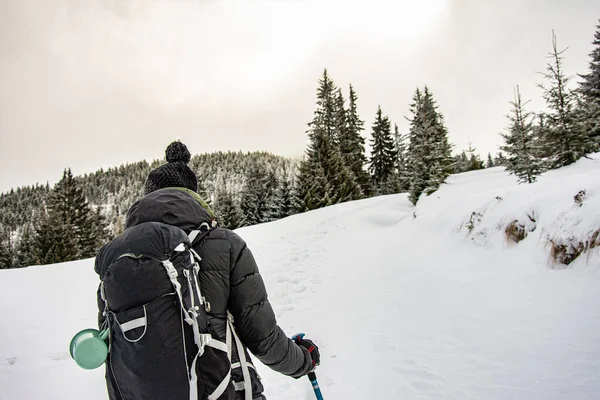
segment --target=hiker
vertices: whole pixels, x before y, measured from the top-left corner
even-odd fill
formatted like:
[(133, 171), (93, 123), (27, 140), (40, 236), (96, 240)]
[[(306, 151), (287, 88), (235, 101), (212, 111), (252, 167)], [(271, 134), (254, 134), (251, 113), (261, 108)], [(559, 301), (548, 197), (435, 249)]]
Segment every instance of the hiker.
[[(262, 383), (248, 354), (248, 350), (264, 364), (276, 371), (294, 378), (299, 378), (311, 372), (319, 363), (319, 350), (309, 339), (291, 341), (277, 324), (273, 310), (267, 298), (266, 289), (253, 256), (243, 240), (233, 231), (219, 227), (213, 212), (197, 193), (197, 177), (187, 165), (192, 156), (183, 142), (175, 141), (166, 148), (167, 163), (151, 171), (145, 185), (145, 197), (133, 204), (127, 214), (125, 233), (148, 222), (156, 222), (176, 226), (189, 235), (193, 231), (197, 238), (190, 238), (192, 248), (200, 259), (198, 278), (207, 317), (207, 327), (212, 336), (204, 355), (194, 360), (186, 353), (186, 363), (196, 366), (198, 399), (254, 399), (265, 400)], [(113, 335), (123, 334), (127, 342), (136, 343), (146, 332), (146, 328), (151, 329), (152, 311), (143, 306), (142, 317), (128, 324), (122, 322), (126, 316), (109, 311), (111, 305), (100, 287), (98, 297), (100, 327), (107, 327), (106, 314), (121, 330), (112, 329)], [(111, 367), (111, 359), (120, 355), (115, 353), (123, 346), (115, 343), (107, 362), (106, 380), (110, 400), (130, 399), (122, 393), (136, 393), (136, 387), (127, 388), (130, 376), (142, 380), (138, 387), (144, 384), (144, 372), (131, 372), (124, 368), (117, 370)], [(168, 356), (167, 351), (187, 353), (194, 343), (184, 341), (181, 349), (169, 349), (169, 335), (178, 335), (174, 332), (160, 332), (155, 351), (155, 357)], [(96, 273), (106, 276), (107, 265), (118, 258), (103, 248), (96, 259)], [(221, 356), (211, 346), (228, 341)], [(135, 282), (122, 283), (133, 294), (138, 289)], [(162, 372), (153, 371), (147, 375), (161, 376)], [(139, 246), (146, 238), (140, 237), (135, 239)], [(139, 319), (144, 324), (143, 329), (136, 323)], [(137, 338), (127, 335), (139, 331)], [(175, 331), (182, 332), (177, 325)], [(190, 393), (194, 390), (190, 383)]]

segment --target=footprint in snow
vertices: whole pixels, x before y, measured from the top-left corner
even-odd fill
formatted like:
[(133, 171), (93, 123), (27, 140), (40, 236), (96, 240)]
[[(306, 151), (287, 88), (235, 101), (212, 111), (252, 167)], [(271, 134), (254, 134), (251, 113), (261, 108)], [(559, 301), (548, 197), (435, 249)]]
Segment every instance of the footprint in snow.
[(14, 365), (16, 363), (17, 359), (17, 357), (10, 357), (6, 358), (6, 360), (9, 365)]
[(54, 361), (57, 361), (68, 360), (70, 357), (69, 353), (65, 352), (57, 352), (53, 353), (46, 353), (45, 355), (49, 358)]

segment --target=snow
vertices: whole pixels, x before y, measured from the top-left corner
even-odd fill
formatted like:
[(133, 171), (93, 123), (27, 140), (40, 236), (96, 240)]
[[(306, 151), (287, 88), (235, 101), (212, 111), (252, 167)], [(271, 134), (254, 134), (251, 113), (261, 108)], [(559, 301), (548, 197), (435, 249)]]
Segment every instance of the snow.
[[(290, 335), (303, 331), (319, 345), (323, 361), (317, 372), (325, 399), (541, 399), (599, 399), (600, 385), (600, 256), (598, 248), (584, 255), (566, 268), (558, 269), (549, 260), (548, 238), (581, 240), (600, 226), (600, 154), (571, 166), (546, 173), (534, 185), (519, 185), (500, 168), (454, 175), (437, 192), (412, 207), (404, 195), (384, 196), (325, 208), (267, 224), (238, 229), (257, 259), (280, 325)], [(0, 271), (0, 399), (106, 400), (102, 368), (91, 371), (79, 369), (68, 355), (69, 340), (78, 330), (95, 326), (97, 277), (91, 260)], [(282, 376), (259, 364), (268, 399), (314, 399), (308, 379), (296, 380)], [(504, 239), (504, 226), (513, 220), (528, 221), (527, 213), (535, 215), (535, 229), (521, 243), (509, 245)], [(582, 207), (576, 206), (572, 197), (583, 188), (587, 194)], [(466, 224), (474, 211), (482, 215), (469, 234)]]

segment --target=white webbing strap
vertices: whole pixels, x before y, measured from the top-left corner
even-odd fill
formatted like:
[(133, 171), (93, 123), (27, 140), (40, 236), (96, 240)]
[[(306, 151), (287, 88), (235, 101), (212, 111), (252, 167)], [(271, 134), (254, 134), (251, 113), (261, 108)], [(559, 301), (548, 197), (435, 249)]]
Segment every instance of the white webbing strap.
[(232, 344), (233, 346), (232, 339), (232, 329), (233, 327), (231, 323), (228, 318), (226, 329), (226, 336), (227, 352), (229, 361), (231, 362), (232, 354)]
[(194, 359), (190, 368), (190, 379), (189, 384), (190, 388), (189, 392), (190, 396), (190, 400), (197, 400), (198, 397), (197, 384), (196, 363), (199, 357), (203, 354), (205, 345), (210, 342), (211, 337), (210, 334), (200, 334), (195, 312), (193, 295), (191, 289), (191, 280), (189, 276), (187, 276), (190, 292), (192, 309), (186, 311), (181, 290), (181, 284), (177, 281), (178, 273), (170, 260), (166, 260), (162, 262), (166, 270), (171, 282), (175, 289), (179, 298), (181, 308), (185, 321), (192, 326), (194, 337), (194, 341), (198, 347), (198, 351)]
[(197, 237), (202, 231), (203, 226), (207, 232), (211, 227), (207, 222), (203, 222), (199, 227), (199, 229), (191, 231), (188, 235), (189, 240), (191, 245), (193, 245), (194, 241)]
[(184, 318), (187, 323), (191, 325), (195, 322), (193, 320), (190, 316), (184, 305), (183, 298), (181, 290), (181, 284), (177, 281), (178, 273), (170, 260), (162, 260), (163, 266), (164, 266), (172, 284), (178, 296), (182, 310), (184, 314)]
[[(231, 366), (232, 369), (241, 368), (241, 363), (239, 362), (235, 363), (234, 362)], [(248, 367), (252, 369), (256, 370), (255, 366), (251, 364), (248, 364)]]
[(217, 400), (225, 391), (230, 382), (231, 378), (231, 370), (229, 370), (225, 378), (224, 379), (215, 390), (212, 394), (208, 395), (207, 399), (210, 400)]
[[(198, 315), (199, 307), (195, 305), (194, 295), (193, 294), (192, 281), (188, 270), (184, 270), (184, 273), (187, 279), (191, 304), (191, 308), (188, 312), (192, 317), (192, 327), (194, 335), (194, 340), (199, 350), (199, 355), (197, 356), (202, 356), (204, 350), (204, 346), (211, 341), (212, 338), (210, 334), (201, 334), (200, 332), (198, 323), (196, 319)], [(196, 287), (196, 291), (198, 294), (198, 287)]]
[(211, 347), (218, 350), (225, 352), (228, 352), (228, 348), (227, 344), (219, 341), (215, 339), (213, 339), (208, 343), (207, 342), (206, 346)]
[[(231, 362), (233, 341), (235, 340), (236, 347), (239, 359), (240, 359), (239, 363), (233, 363), (232, 368), (242, 368), (244, 382), (232, 382), (233, 385), (236, 391), (244, 391), (244, 400), (252, 400), (251, 378), (250, 377), (249, 368), (254, 368), (254, 366), (247, 361), (243, 345), (235, 331), (233, 324), (233, 316), (228, 312), (226, 331), (226, 338), (225, 343), (213, 339), (213, 340), (206, 345), (223, 351), (227, 351), (229, 361)], [(215, 391), (208, 396), (208, 400), (217, 400), (225, 391), (231, 380), (231, 369), (230, 369), (227, 375), (215, 390)]]
[[(215, 390), (215, 391), (208, 396), (208, 400), (216, 400), (224, 393), (228, 386), (231, 380), (231, 367), (225, 377)], [(226, 328), (226, 340), (224, 348), (218, 348), (226, 352), (228, 357), (228, 360), (231, 361), (232, 350), (231, 329), (229, 319)], [(217, 348), (224, 343), (214, 340), (213, 340), (206, 346)]]
[(196, 293), (199, 299), (201, 305), (204, 305), (204, 300), (205, 300), (202, 296), (202, 295), (198, 281), (197, 277), (199, 269), (199, 267), (197, 263), (196, 263), (194, 267), (194, 272), (193, 276), (195, 285), (196, 285)]
[(200, 232), (200, 230), (194, 230), (190, 232), (188, 236), (191, 245), (194, 241)]
[(197, 384), (196, 363), (199, 357), (199, 351), (194, 358), (192, 365), (190, 370), (191, 374), (189, 385), (190, 385), (190, 400), (197, 400), (198, 398)]
[[(143, 317), (139, 318), (138, 318), (122, 324), (120, 324), (121, 329), (123, 333), (127, 332), (134, 329), (145, 326), (146, 324), (146, 316)], [(145, 312), (145, 307), (144, 310)]]
[(252, 400), (252, 396), (251, 381), (249, 370), (249, 365), (246, 359), (245, 352), (243, 345), (236, 332), (231, 321), (233, 318), (228, 312), (229, 316), (228, 321), (228, 325), (231, 325), (231, 331), (236, 342), (236, 346), (244, 381), (243, 383), (244, 387), (244, 400)]

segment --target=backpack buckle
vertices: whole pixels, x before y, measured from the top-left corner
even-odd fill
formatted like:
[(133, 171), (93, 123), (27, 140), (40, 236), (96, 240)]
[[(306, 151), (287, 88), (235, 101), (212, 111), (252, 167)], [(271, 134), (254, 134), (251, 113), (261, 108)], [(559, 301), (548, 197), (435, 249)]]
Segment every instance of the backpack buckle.
[(202, 302), (203, 300), (205, 310), (207, 313), (211, 311), (211, 306), (210, 302), (207, 301), (205, 297), (202, 297)]
[(170, 278), (172, 279), (176, 279), (178, 277), (178, 273), (176, 269), (173, 267), (171, 267), (167, 269), (167, 272)]
[(188, 310), (188, 313), (194, 317), (195, 318), (197, 318), (199, 314), (198, 313), (199, 308), (198, 306), (194, 306)]

